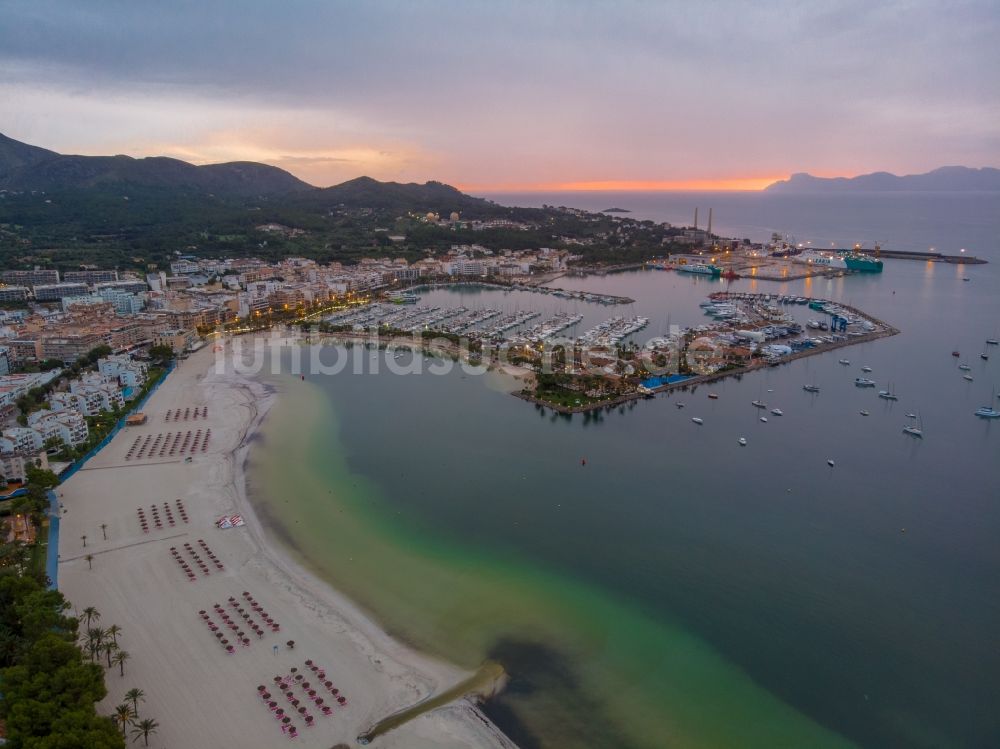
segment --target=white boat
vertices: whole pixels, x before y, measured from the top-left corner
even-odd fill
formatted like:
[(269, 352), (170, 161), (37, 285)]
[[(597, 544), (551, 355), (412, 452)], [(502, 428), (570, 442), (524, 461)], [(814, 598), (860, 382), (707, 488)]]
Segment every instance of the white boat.
[(989, 345), (1000, 345), (1000, 341), (991, 338), (986, 340), (986, 344)]
[(982, 406), (974, 413), (978, 417), (991, 419), (994, 418), (1000, 418), (1000, 410), (987, 406)]
[(694, 417), (690, 420), (694, 423), (698, 425), (702, 425), (704, 421), (700, 418), (698, 417)]
[(876, 384), (873, 380), (859, 377), (855, 379), (854, 384), (859, 387), (875, 387)]
[(803, 389), (807, 392), (814, 393), (818, 393), (820, 390), (819, 386), (815, 385), (807, 384), (803, 385)]
[(762, 416), (758, 419), (762, 422), (766, 424), (768, 420), (767, 417)]
[(851, 364), (850, 360), (846, 359), (840, 359), (839, 362), (841, 365), (845, 365), (846, 366)]
[(773, 408), (775, 409), (771, 409), (771, 413), (778, 416), (782, 416), (783, 415), (783, 411), (779, 408)]
[(869, 366), (863, 366), (862, 368), (862, 372), (868, 373), (872, 372), (872, 368)]
[(971, 369), (970, 365), (966, 364), (962, 364), (958, 365), (958, 368), (963, 371), (970, 371)]
[(922, 431), (919, 427), (912, 425), (908, 425), (903, 428), (903, 432), (912, 436), (922, 438)]
[(678, 402), (675, 404), (678, 409), (686, 407), (684, 406), (686, 405), (682, 402)]
[(835, 464), (834, 460), (832, 459), (828, 459), (827, 462), (828, 466), (833, 467)]
[(912, 413), (907, 413), (906, 416), (908, 418), (916, 418), (916, 414)]
[(738, 441), (738, 443), (742, 446), (746, 446), (747, 442), (746, 438), (742, 437), (740, 437)]
[(971, 382), (972, 380), (973, 382), (973, 378), (971, 375), (967, 374), (963, 375), (963, 379), (964, 379)]
[(894, 394), (891, 390), (882, 390), (878, 392), (878, 397), (886, 400), (894, 401), (898, 400), (898, 396)]
[(867, 410), (863, 409), (860, 411), (860, 415), (865, 416), (871, 415), (869, 414), (871, 413)]
[(757, 408), (763, 409), (766, 408), (766, 403), (763, 402), (759, 400), (754, 400), (753, 402), (752, 400), (752, 405)]

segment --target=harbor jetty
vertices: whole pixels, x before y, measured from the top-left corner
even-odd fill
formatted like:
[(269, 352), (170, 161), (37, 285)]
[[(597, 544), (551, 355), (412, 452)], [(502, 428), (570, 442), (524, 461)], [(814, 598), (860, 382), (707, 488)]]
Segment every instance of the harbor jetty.
[[(685, 360), (683, 371), (664, 376), (620, 378), (620, 388), (599, 399), (584, 399), (571, 403), (557, 403), (526, 388), (514, 396), (564, 414), (580, 413), (615, 407), (636, 400), (679, 389), (686, 390), (767, 367), (781, 366), (796, 360), (895, 335), (901, 332), (892, 325), (850, 305), (816, 298), (742, 292), (716, 292), (701, 306), (716, 322), (688, 329), (679, 339), (667, 343), (675, 347), (677, 360)], [(804, 306), (821, 319), (810, 319), (804, 327), (783, 309), (791, 305)]]

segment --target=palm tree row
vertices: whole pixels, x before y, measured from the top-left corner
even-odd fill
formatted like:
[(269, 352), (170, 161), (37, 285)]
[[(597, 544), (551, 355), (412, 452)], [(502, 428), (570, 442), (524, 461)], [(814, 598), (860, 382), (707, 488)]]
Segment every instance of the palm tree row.
[(122, 633), (122, 628), (117, 625), (112, 625), (107, 629), (92, 625), (102, 619), (99, 612), (95, 607), (91, 606), (83, 610), (81, 617), (86, 627), (84, 638), (84, 647), (90, 656), (92, 662), (96, 662), (100, 656), (104, 655), (109, 669), (115, 666), (119, 667), (121, 676), (124, 677), (124, 665), (131, 657), (128, 652), (120, 648), (116, 638)]
[[(123, 678), (125, 664), (131, 655), (119, 647), (118, 638), (122, 632), (122, 627), (113, 624), (106, 629), (94, 625), (100, 622), (101, 614), (95, 607), (89, 606), (82, 611), (80, 617), (86, 628), (84, 639), (84, 647), (89, 654), (92, 662), (96, 662), (104, 654), (109, 669), (118, 666)], [(127, 742), (130, 727), (133, 742), (143, 737), (144, 743), (148, 747), (149, 736), (155, 733), (160, 726), (154, 718), (139, 718), (139, 704), (144, 701), (145, 696), (142, 689), (133, 687), (125, 693), (125, 700), (115, 708), (112, 719), (121, 728), (123, 737)]]
[(155, 719), (149, 718), (140, 719), (138, 711), (138, 703), (144, 700), (144, 692), (137, 688), (131, 688), (125, 695), (125, 701), (116, 707), (112, 719), (122, 728), (123, 738), (127, 739), (127, 729), (131, 726), (133, 741), (137, 741), (140, 737), (144, 739), (144, 743), (147, 747), (149, 736), (157, 731), (159, 725)]

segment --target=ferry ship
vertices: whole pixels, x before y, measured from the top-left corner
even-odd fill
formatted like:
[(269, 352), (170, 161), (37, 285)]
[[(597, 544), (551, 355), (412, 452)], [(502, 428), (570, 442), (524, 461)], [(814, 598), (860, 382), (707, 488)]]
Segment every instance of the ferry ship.
[(676, 265), (676, 270), (679, 272), (706, 275), (717, 277), (721, 275), (722, 269), (714, 265), (710, 265), (701, 263), (688, 263)]
[(808, 250), (791, 257), (793, 261), (839, 269), (878, 273), (883, 271), (883, 264), (881, 260), (858, 253), (843, 252), (839, 253), (826, 253), (814, 250)]

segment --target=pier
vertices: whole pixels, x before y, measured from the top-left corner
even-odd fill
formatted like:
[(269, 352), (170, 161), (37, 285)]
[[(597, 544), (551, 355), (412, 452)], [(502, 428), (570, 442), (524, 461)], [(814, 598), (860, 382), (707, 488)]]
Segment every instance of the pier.
[[(989, 261), (973, 256), (962, 254), (949, 254), (933, 251), (913, 251), (874, 249), (859, 248), (858, 252), (863, 255), (882, 258), (938, 262), (956, 264), (985, 264)], [(835, 252), (845, 252), (848, 250), (838, 250)]]

